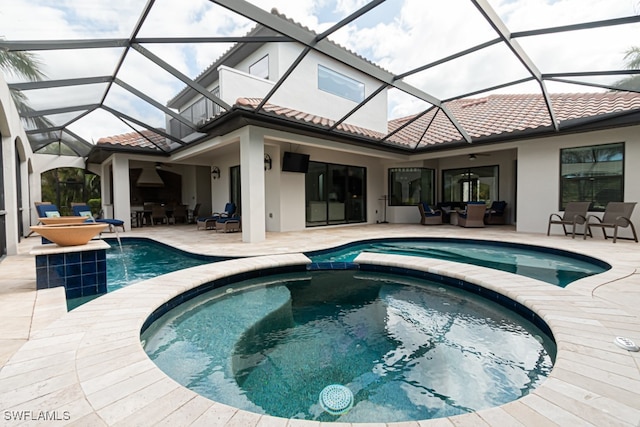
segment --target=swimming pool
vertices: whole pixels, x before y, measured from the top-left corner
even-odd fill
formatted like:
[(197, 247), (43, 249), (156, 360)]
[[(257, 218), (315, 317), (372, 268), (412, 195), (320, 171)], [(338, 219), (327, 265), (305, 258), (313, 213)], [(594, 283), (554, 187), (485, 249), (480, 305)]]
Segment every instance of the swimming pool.
[[(478, 296), (438, 283), (406, 277), (350, 271), (322, 271), (270, 276), (236, 283), (203, 294), (169, 311), (142, 334), (145, 351), (157, 365), (178, 382), (213, 400), (246, 410), (283, 417), (346, 422), (391, 422), (435, 418), (470, 412), (499, 405), (526, 395), (544, 380), (551, 370), (555, 351), (554, 341), (535, 325), (501, 306)], [(353, 395), (353, 408), (338, 416), (327, 412), (319, 402), (323, 388), (334, 384), (345, 385)]]
[[(350, 263), (362, 251), (390, 253), (428, 257), (472, 264), (506, 271), (530, 277), (564, 287), (575, 280), (608, 270), (610, 266), (602, 261), (586, 256), (549, 248), (499, 242), (493, 242), (478, 240), (443, 238), (389, 238), (385, 239), (362, 241), (323, 250), (305, 253), (315, 263)], [(229, 259), (231, 257), (201, 255), (183, 251), (150, 239), (140, 238), (104, 239), (111, 245), (107, 253), (107, 288), (108, 292), (166, 273), (198, 265)], [(100, 296), (94, 296), (67, 300), (68, 311)]]
[(465, 239), (439, 238), (397, 238), (355, 242), (335, 248), (305, 253), (315, 263), (351, 263), (362, 251), (426, 257), (476, 265), (505, 271), (533, 278), (563, 287), (576, 280), (606, 271), (612, 267), (600, 260), (587, 256), (551, 248), (541, 247), (510, 243)]

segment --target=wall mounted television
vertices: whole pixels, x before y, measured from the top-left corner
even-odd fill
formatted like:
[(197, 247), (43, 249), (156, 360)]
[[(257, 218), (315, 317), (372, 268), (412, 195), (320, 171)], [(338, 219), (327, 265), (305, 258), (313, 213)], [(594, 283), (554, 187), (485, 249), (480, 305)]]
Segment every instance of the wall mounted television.
[(309, 160), (310, 156), (307, 154), (296, 153), (290, 152), (284, 152), (283, 156), (282, 167), (282, 171), (286, 172), (290, 172), (307, 173), (309, 164)]

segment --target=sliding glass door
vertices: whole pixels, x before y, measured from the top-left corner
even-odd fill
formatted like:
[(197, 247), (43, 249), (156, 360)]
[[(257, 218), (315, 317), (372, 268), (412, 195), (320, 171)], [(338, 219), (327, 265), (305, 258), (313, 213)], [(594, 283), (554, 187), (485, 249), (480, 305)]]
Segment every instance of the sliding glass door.
[(310, 162), (305, 181), (306, 213), (306, 226), (316, 226), (340, 224), (366, 221), (366, 211), (365, 207), (366, 199), (366, 169), (361, 167), (332, 164), (317, 162)]

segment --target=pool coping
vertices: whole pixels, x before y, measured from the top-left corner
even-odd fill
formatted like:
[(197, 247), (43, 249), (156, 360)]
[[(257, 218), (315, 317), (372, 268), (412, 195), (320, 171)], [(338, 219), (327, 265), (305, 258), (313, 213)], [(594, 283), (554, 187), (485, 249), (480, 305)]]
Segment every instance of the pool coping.
[[(45, 408), (80, 425), (154, 425), (161, 422), (172, 426), (191, 425), (320, 426), (316, 421), (291, 420), (252, 413), (211, 401), (183, 387), (167, 376), (146, 356), (140, 342), (139, 332), (146, 319), (161, 305), (180, 294), (215, 279), (261, 269), (306, 264), (311, 260), (299, 253), (255, 257), (223, 261), (166, 274), (110, 293), (71, 312), (39, 331), (15, 353), (0, 373), (0, 397), (3, 410), (33, 410)], [(529, 396), (501, 406), (455, 417), (393, 424), (398, 426), (465, 425), (536, 425), (555, 423), (566, 425), (637, 425), (640, 421), (640, 357), (614, 346), (613, 338), (621, 333), (640, 329), (640, 319), (615, 305), (591, 297), (594, 286), (621, 278), (632, 273), (629, 269), (614, 267), (606, 272), (580, 280), (564, 289), (532, 279), (482, 267), (412, 256), (363, 253), (357, 258), (357, 262), (424, 271), (461, 279), (507, 296), (529, 308), (545, 320), (554, 335), (558, 349), (555, 366), (549, 378)], [(362, 426), (382, 424), (357, 423)]]

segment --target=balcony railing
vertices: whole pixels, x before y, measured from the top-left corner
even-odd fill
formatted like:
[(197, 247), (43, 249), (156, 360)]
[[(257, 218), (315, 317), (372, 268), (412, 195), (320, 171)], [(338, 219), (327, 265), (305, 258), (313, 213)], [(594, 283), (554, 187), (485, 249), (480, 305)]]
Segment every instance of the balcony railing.
[[(180, 115), (198, 127), (208, 120), (216, 115), (220, 114), (221, 110), (220, 106), (207, 98), (203, 97), (181, 112)], [(181, 139), (194, 132), (193, 130), (179, 121), (173, 118), (169, 120), (169, 132), (171, 135)], [(213, 95), (219, 97), (219, 89), (217, 86), (212, 92)]]

